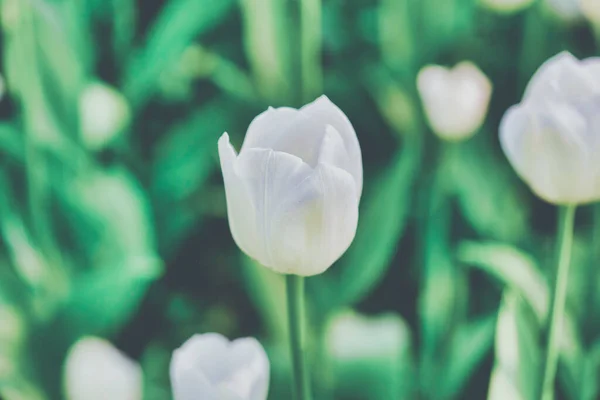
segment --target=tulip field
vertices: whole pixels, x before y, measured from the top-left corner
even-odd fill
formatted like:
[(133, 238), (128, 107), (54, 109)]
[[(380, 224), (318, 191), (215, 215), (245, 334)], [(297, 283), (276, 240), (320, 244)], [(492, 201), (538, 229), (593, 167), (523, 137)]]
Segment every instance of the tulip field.
[(600, 400), (600, 0), (0, 0), (0, 400)]

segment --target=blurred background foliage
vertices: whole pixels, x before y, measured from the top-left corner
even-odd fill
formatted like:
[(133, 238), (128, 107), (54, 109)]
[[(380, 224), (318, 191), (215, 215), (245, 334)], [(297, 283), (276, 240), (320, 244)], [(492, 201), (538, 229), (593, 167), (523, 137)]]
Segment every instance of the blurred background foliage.
[[(290, 399), (283, 278), (255, 264), (240, 252), (229, 234), (216, 140), (226, 130), (238, 147), (250, 120), (269, 106), (299, 106), (324, 93), (343, 109), (355, 126), (363, 151), (366, 185), (356, 239), (346, 255), (324, 275), (308, 279), (312, 375), (316, 399), (533, 399), (539, 383), (544, 328), (554, 267), (556, 209), (534, 198), (509, 167), (498, 145), (497, 126), (505, 109), (519, 100), (529, 78), (543, 61), (565, 48), (580, 57), (597, 54), (600, 27), (582, 17), (577, 0), (520, 1), (478, 0), (1, 0), (0, 135), (0, 397), (9, 400), (46, 400), (62, 398), (62, 365), (68, 348), (84, 334), (105, 337), (143, 366), (146, 400), (170, 399), (168, 368), (171, 352), (194, 333), (214, 331), (233, 337), (256, 335), (268, 351), (272, 366), (270, 399)], [(590, 205), (580, 210), (558, 381), (560, 399), (592, 399), (599, 398), (600, 336), (600, 208)], [(432, 63), (450, 66), (467, 59), (477, 64), (495, 84), (489, 114), (481, 131), (462, 143), (444, 143), (428, 129), (414, 83), (421, 67)]]

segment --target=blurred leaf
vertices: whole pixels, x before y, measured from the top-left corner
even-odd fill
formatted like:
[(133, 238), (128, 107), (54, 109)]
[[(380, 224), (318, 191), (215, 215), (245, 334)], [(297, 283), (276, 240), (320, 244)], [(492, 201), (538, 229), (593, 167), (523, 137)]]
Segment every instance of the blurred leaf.
[(449, 170), (452, 175), (452, 187), (456, 192), (457, 198), (463, 214), (473, 227), (483, 236), (500, 240), (514, 242), (526, 235), (528, 231), (528, 208), (523, 206), (523, 200), (518, 195), (515, 189), (515, 183), (505, 164), (496, 160), (487, 143), (482, 143), (474, 138), (474, 140), (457, 144), (451, 153)]
[(541, 376), (541, 364), (543, 352), (539, 343), (540, 326), (537, 317), (533, 311), (517, 292), (507, 289), (504, 294), (497, 321), (495, 350), (496, 354), (496, 362), (492, 373), (488, 396), (488, 400), (504, 400), (508, 399), (521, 400), (535, 400), (539, 388)]
[[(358, 302), (382, 279), (397, 249), (397, 244), (401, 237), (409, 215), (412, 191), (417, 175), (421, 157), (420, 148), (411, 141), (384, 172), (362, 201), (357, 233), (353, 243), (341, 260), (326, 273), (316, 278), (309, 279), (307, 283), (319, 305), (318, 310), (326, 316), (327, 310)], [(335, 297), (330, 295), (336, 293)]]
[(228, 121), (231, 115), (227, 106), (220, 101), (215, 101), (205, 105), (202, 109), (176, 125), (170, 130), (157, 145), (152, 168), (152, 191), (156, 206), (157, 222), (161, 252), (171, 250), (173, 245), (179, 241), (184, 233), (198, 221), (201, 206), (193, 206), (202, 202), (204, 198), (189, 200), (200, 193), (206, 180), (213, 171), (217, 163), (216, 155), (218, 138), (223, 132), (223, 128), (229, 125)]
[(34, 28), (36, 44), (34, 60), (37, 60), (40, 77), (44, 85), (36, 90), (42, 90), (49, 107), (70, 132), (64, 132), (67, 136), (76, 137), (75, 133), (78, 126), (77, 119), (77, 106), (80, 93), (86, 81), (90, 62), (92, 45), (86, 38), (88, 34), (84, 15), (79, 8), (79, 2), (52, 2), (32, 1), (32, 23)]
[(132, 46), (136, 30), (136, 6), (137, 2), (134, 0), (111, 0), (110, 3), (112, 22), (113, 20), (113, 50), (117, 59), (122, 62), (126, 59)]
[(282, 275), (274, 272), (260, 265), (248, 257), (243, 255), (242, 271), (243, 277), (242, 281), (245, 285), (248, 294), (258, 309), (268, 330), (269, 334), (273, 337), (273, 342), (280, 343), (287, 343), (288, 327), (287, 323), (286, 294), (286, 289), (285, 282)]
[(293, 22), (287, 12), (290, 7), (291, 3), (283, 2), (276, 0), (240, 0), (240, 5), (242, 12), (244, 33), (243, 38), (246, 54), (252, 70), (255, 86), (262, 96), (270, 101), (272, 105), (286, 101), (290, 96), (292, 89), (291, 77), (293, 66), (291, 64), (295, 53), (291, 51), (293, 30), (288, 28)]
[(459, 398), (458, 396), (468, 382), (469, 379), (488, 353), (493, 343), (494, 336), (496, 325), (496, 315), (484, 317), (460, 326), (455, 334), (451, 353), (448, 364), (448, 373), (445, 375), (443, 388), (444, 398)]
[(528, 301), (535, 311), (540, 320), (544, 320), (549, 307), (549, 292), (545, 278), (538, 269), (535, 262), (530, 256), (511, 246), (493, 242), (474, 242), (464, 241), (459, 247), (457, 253), (458, 259), (462, 262), (481, 269), (495, 277)]
[(227, 14), (234, 4), (235, 0), (170, 0), (152, 28), (145, 47), (132, 55), (127, 67), (123, 84), (125, 94), (129, 99), (134, 109), (139, 109), (154, 93), (158, 85), (161, 73), (172, 63), (176, 61), (195, 38), (218, 24)]
[(10, 124), (2, 123), (0, 126), (0, 153), (4, 153), (13, 158), (18, 160), (23, 161), (24, 155), (24, 145), (22, 136), (16, 128)]
[(583, 367), (583, 373), (581, 381), (581, 393), (579, 398), (582, 400), (591, 400), (598, 399), (600, 395), (600, 342), (596, 342), (591, 348), (591, 349), (585, 356)]
[(157, 256), (154, 246), (153, 228), (148, 202), (136, 181), (124, 171), (114, 170), (105, 173), (97, 171), (76, 181), (71, 188), (71, 193), (73, 205), (79, 214), (75, 214), (73, 223), (79, 239), (86, 250), (86, 259), (91, 264), (81, 267), (73, 279), (71, 297), (64, 311), (64, 315), (73, 331), (82, 334), (105, 335), (120, 327), (136, 309), (147, 288), (162, 273), (162, 262)]

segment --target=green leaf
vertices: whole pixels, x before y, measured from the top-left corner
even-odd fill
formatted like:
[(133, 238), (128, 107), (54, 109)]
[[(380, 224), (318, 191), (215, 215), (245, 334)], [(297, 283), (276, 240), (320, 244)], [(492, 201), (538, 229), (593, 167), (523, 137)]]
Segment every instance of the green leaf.
[(15, 127), (11, 125), (3, 122), (0, 126), (0, 153), (4, 153), (13, 158), (18, 160), (23, 161), (24, 157), (24, 144), (22, 139), (22, 135)]
[(524, 200), (517, 194), (515, 182), (504, 162), (500, 162), (491, 152), (489, 143), (474, 139), (465, 143), (459, 143), (452, 150), (449, 162), (449, 174), (451, 172), (452, 186), (455, 191), (462, 214), (473, 227), (483, 236), (498, 240), (514, 242), (529, 233), (528, 218), (528, 208), (523, 206)]
[(362, 199), (357, 234), (352, 244), (342, 259), (327, 272), (319, 277), (309, 279), (307, 283), (319, 305), (318, 310), (325, 315), (328, 310), (358, 302), (382, 279), (395, 253), (409, 216), (412, 190), (418, 171), (421, 154), (414, 143), (406, 147), (383, 173), (381, 179), (375, 183), (372, 190)]
[(63, 313), (72, 333), (104, 335), (113, 332), (121, 326), (136, 309), (148, 287), (162, 273), (162, 263), (155, 250), (154, 231), (148, 202), (139, 185), (131, 175), (121, 170), (95, 171), (83, 176), (70, 187), (68, 199), (71, 199), (72, 228), (85, 254), (79, 261), (86, 263), (74, 273), (71, 295)]
[(581, 380), (581, 394), (579, 398), (582, 400), (595, 400), (599, 398), (600, 394), (600, 381), (598, 378), (600, 375), (600, 342), (596, 342), (591, 348), (583, 360), (583, 366), (584, 368)]
[(540, 346), (539, 340), (540, 336), (540, 325), (535, 313), (519, 293), (508, 289), (504, 293), (497, 320), (495, 349), (496, 357), (495, 365), (492, 373), (488, 396), (488, 400), (520, 399), (525, 400), (535, 400), (540, 384), (543, 351)]
[(287, 321), (286, 294), (286, 289), (285, 282), (282, 275), (274, 272), (251, 259), (243, 254), (242, 270), (243, 282), (246, 287), (249, 296), (259, 311), (268, 330), (275, 342), (286, 342), (288, 333)]
[(129, 98), (134, 109), (139, 109), (156, 91), (161, 73), (172, 63), (176, 62), (186, 48), (195, 38), (218, 24), (227, 14), (236, 2), (233, 0), (170, 0), (152, 28), (144, 48), (134, 53), (128, 63), (123, 84), (125, 95)]
[(538, 268), (533, 258), (514, 247), (496, 242), (479, 242), (465, 241), (460, 244), (457, 253), (458, 259), (464, 263), (479, 268), (493, 276), (527, 300), (540, 320), (544, 320), (549, 308), (549, 292), (546, 280)]
[(496, 315), (493, 315), (472, 321), (459, 327), (454, 337), (451, 353), (449, 358), (448, 373), (445, 378), (443, 388), (444, 398), (459, 398), (457, 397), (465, 386), (475, 370), (481, 363), (492, 347), (496, 325)]
[[(204, 106), (201, 110), (193, 114), (170, 129), (157, 145), (152, 168), (152, 191), (155, 207), (161, 252), (170, 251), (174, 244), (178, 242), (188, 229), (198, 222), (202, 208), (202, 198), (199, 193), (206, 195), (206, 191), (202, 191), (206, 180), (214, 170), (217, 164), (217, 141), (226, 126), (230, 125), (231, 113), (225, 110), (231, 109), (221, 101), (217, 100)], [(194, 195), (200, 198), (190, 200)]]

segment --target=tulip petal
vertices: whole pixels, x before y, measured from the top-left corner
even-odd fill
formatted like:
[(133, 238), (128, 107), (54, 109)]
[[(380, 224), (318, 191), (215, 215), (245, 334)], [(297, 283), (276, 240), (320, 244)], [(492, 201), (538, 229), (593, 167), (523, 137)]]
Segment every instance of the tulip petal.
[(252, 338), (243, 338), (229, 342), (227, 338), (217, 333), (209, 333), (200, 335), (195, 335), (188, 340), (178, 349), (174, 351), (170, 369), (171, 378), (175, 400), (195, 400), (199, 399), (214, 400), (266, 400), (268, 391), (269, 377), (269, 362), (266, 354), (259, 342)]
[(263, 348), (257, 340), (253, 338), (242, 338), (232, 341), (229, 348), (228, 363), (231, 371), (234, 371), (228, 376), (227, 383), (221, 388), (246, 400), (264, 400), (267, 398), (269, 383), (269, 360)]
[(548, 100), (574, 100), (598, 93), (600, 89), (600, 76), (595, 75), (582, 64), (570, 53), (565, 51), (551, 58), (542, 65), (531, 79), (526, 89), (524, 99), (541, 98)]
[(340, 135), (343, 141), (350, 160), (350, 163), (347, 171), (353, 176), (358, 190), (359, 196), (362, 192), (363, 179), (362, 158), (359, 143), (354, 128), (346, 116), (327, 96), (323, 95), (311, 103), (298, 110), (303, 114), (325, 126), (330, 125), (334, 127)]
[(595, 179), (590, 174), (595, 173), (597, 168), (588, 168), (589, 157), (581, 157), (589, 151), (585, 146), (585, 140), (583, 136), (587, 127), (585, 119), (575, 111), (565, 106), (547, 104), (544, 109), (522, 106), (515, 106), (508, 110), (500, 124), (500, 140), (504, 151), (515, 170), (531, 187), (536, 194), (547, 201), (558, 204), (567, 204), (591, 201), (597, 188), (588, 184)]
[(282, 134), (295, 120), (299, 111), (293, 108), (285, 107), (275, 108), (269, 107), (267, 110), (255, 117), (248, 127), (241, 152), (250, 148), (261, 148), (265, 149), (272, 148), (279, 139)]
[(318, 158), (320, 145), (326, 132), (326, 126), (320, 122), (308, 117), (293, 108), (270, 108), (255, 118), (250, 125), (241, 153), (251, 148), (271, 149), (277, 151), (294, 155), (312, 167), (316, 166)]
[(337, 130), (333, 126), (329, 125), (326, 128), (326, 133), (322, 141), (318, 158), (318, 163), (328, 164), (342, 169), (348, 171), (350, 167), (350, 160), (344, 145), (343, 140)]
[(270, 239), (272, 241), (273, 259), (277, 261), (278, 272), (309, 276), (324, 272), (328, 268), (346, 251), (353, 239), (356, 231), (358, 218), (358, 192), (354, 178), (345, 170), (326, 164), (319, 164), (309, 178), (304, 180), (282, 203), (274, 216)]
[(202, 371), (179, 366), (174, 354), (170, 369), (170, 376), (174, 400), (195, 400), (199, 399), (214, 400), (220, 400), (218, 393), (202, 372)]
[(256, 224), (257, 218), (255, 210), (251, 205), (252, 199), (244, 184), (233, 169), (238, 158), (233, 147), (230, 143), (228, 134), (224, 133), (219, 140), (218, 145), (221, 167), (225, 186), (227, 206), (228, 219), (233, 238), (238, 246), (247, 254), (254, 258), (259, 259), (264, 258), (262, 254), (258, 253), (263, 246), (259, 241)]
[[(250, 202), (244, 205), (240, 212), (250, 209), (254, 210), (254, 219), (252, 223), (255, 239), (258, 245), (247, 250), (243, 248), (246, 253), (264, 265), (278, 271), (282, 266), (278, 265), (279, 261), (273, 255), (273, 234), (272, 229), (274, 216), (278, 213), (284, 199), (297, 191), (300, 184), (312, 174), (313, 170), (297, 156), (268, 149), (251, 148), (246, 150), (239, 155), (235, 165), (235, 174), (243, 185), (245, 192), (249, 194)], [(229, 202), (229, 192), (227, 196)]]

